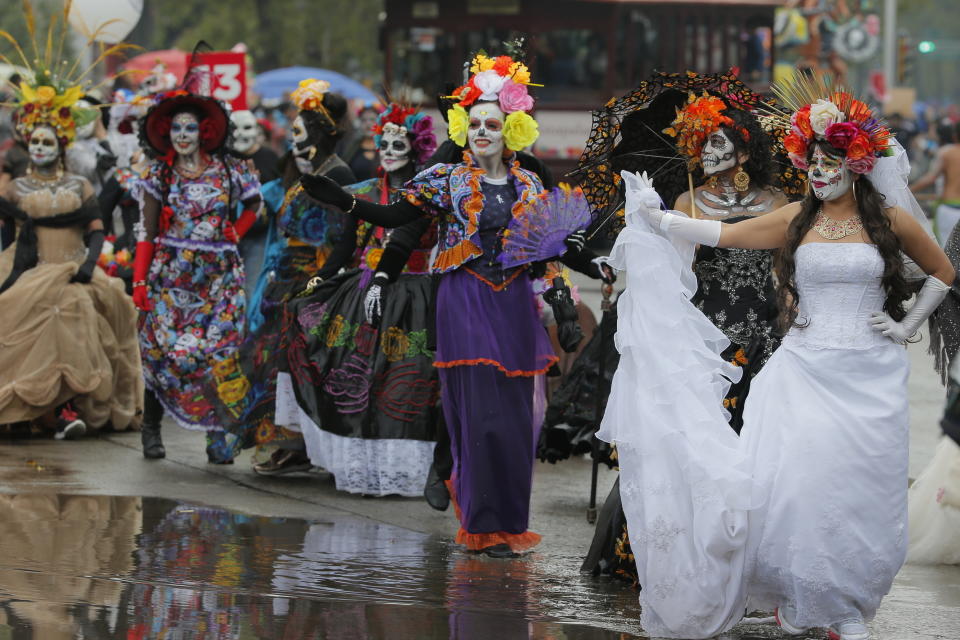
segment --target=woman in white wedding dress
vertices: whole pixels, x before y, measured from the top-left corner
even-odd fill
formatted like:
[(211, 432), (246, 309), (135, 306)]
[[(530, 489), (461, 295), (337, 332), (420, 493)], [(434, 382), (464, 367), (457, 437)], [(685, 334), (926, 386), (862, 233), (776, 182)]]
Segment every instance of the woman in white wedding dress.
[[(617, 342), (621, 357), (599, 437), (618, 444), (622, 497), (643, 590), (641, 622), (650, 636), (705, 639), (736, 625), (748, 610), (775, 610), (779, 625), (790, 634), (821, 626), (836, 640), (867, 640), (866, 621), (873, 617), (902, 563), (906, 552), (908, 421), (906, 349), (902, 346), (941, 302), (955, 273), (942, 251), (910, 214), (897, 207), (888, 207), (867, 175), (887, 149), (889, 133), (874, 120), (866, 105), (841, 92), (818, 94), (829, 99), (815, 101), (812, 84), (792, 120), (793, 132), (785, 142), (796, 167), (807, 170), (812, 190), (804, 200), (763, 216), (734, 224), (692, 219), (659, 209), (660, 199), (644, 177), (625, 174), (628, 223), (614, 248), (610, 264), (629, 273), (629, 285), (621, 298)], [(779, 249), (780, 304), (789, 333), (753, 382), (740, 439), (728, 428), (721, 401), (738, 372), (719, 357), (728, 340), (688, 301), (696, 285), (689, 267), (696, 244), (747, 249)], [(904, 252), (929, 275), (909, 312), (901, 307), (910, 294), (902, 273)]]

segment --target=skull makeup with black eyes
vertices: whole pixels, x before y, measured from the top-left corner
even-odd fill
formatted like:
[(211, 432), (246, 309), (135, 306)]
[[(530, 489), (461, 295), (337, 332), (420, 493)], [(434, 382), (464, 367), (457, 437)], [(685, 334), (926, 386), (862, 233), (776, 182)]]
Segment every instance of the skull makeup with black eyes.
[(701, 153), (701, 161), (705, 175), (710, 176), (723, 172), (734, 167), (737, 163), (736, 152), (734, 143), (723, 129), (718, 129), (709, 135)]
[(392, 173), (406, 166), (410, 163), (411, 144), (405, 128), (392, 123), (387, 123), (383, 128), (379, 143), (380, 165), (386, 173)]

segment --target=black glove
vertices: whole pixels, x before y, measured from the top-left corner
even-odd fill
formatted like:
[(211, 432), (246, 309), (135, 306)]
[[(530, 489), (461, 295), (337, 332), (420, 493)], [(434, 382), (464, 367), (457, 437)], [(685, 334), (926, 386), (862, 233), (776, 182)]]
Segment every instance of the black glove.
[(76, 274), (71, 278), (70, 282), (83, 283), (89, 283), (92, 279), (92, 275), (100, 255), (104, 241), (104, 234), (103, 230), (97, 229), (98, 230), (88, 231), (84, 236), (84, 241), (88, 249), (86, 260), (81, 264)]
[(550, 304), (556, 321), (558, 341), (565, 352), (570, 353), (576, 350), (584, 336), (579, 323), (579, 317), (569, 289), (565, 284), (563, 278), (558, 276), (553, 281), (553, 286), (543, 294), (544, 301)]
[(570, 251), (577, 252), (581, 252), (586, 243), (586, 230), (579, 230), (567, 236), (564, 241), (565, 244)]
[(354, 198), (332, 179), (322, 175), (304, 174), (300, 179), (301, 184), (308, 195), (319, 202), (335, 206), (344, 211), (350, 210), (353, 206)]
[(591, 273), (589, 275), (595, 279), (599, 279), (606, 284), (611, 285), (617, 281), (616, 271), (606, 263), (605, 258), (601, 257), (597, 257), (590, 261), (591, 268), (590, 266)]

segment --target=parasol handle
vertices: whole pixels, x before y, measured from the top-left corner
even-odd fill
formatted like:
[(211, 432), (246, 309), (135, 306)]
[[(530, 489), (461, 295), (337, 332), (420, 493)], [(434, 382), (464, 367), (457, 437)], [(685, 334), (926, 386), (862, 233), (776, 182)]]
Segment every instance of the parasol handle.
[(614, 289), (613, 285), (608, 283), (601, 283), (601, 294), (602, 298), (601, 305), (601, 312), (608, 312), (611, 308), (611, 299)]
[(695, 199), (695, 189), (694, 187), (692, 173), (688, 171), (688, 185), (690, 194), (691, 210), (691, 219), (698, 219), (698, 213), (696, 204)]

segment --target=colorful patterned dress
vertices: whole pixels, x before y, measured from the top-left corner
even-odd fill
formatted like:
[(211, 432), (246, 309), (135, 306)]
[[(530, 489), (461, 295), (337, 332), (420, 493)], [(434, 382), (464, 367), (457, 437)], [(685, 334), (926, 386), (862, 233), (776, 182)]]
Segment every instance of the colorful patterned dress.
[[(280, 381), (291, 385), (296, 401), (288, 403), (290, 410), (283, 423), (300, 425), (311, 461), (334, 474), (338, 490), (367, 495), (421, 496), (442, 420), (439, 405), (439, 382), (427, 336), (432, 303), (432, 279), (428, 272), (430, 252), (436, 242), (436, 223), (423, 218), (391, 230), (364, 224), (358, 232), (362, 253), (358, 268), (326, 281), (310, 296), (294, 300), (290, 305), (289, 377)], [(396, 199), (400, 192), (387, 188), (383, 179), (371, 179), (347, 189), (359, 199), (385, 204)], [(376, 272), (387, 272), (392, 282), (384, 287), (380, 317), (372, 324), (367, 321), (364, 303), (369, 286)], [(278, 396), (278, 423), (283, 410)]]
[(181, 426), (189, 429), (221, 431), (226, 417), (241, 413), (246, 391), (243, 380), (238, 376), (237, 355), (243, 339), (245, 306), (244, 275), (236, 244), (223, 238), (223, 225), (238, 202), (257, 196), (261, 185), (239, 160), (213, 158), (204, 172), (196, 178), (187, 178), (157, 162), (150, 167), (136, 187), (141, 204), (145, 192), (160, 201), (162, 207), (155, 252), (147, 280), (152, 309), (140, 315), (140, 343), (146, 385), (156, 396), (166, 411)]
[[(263, 288), (259, 311), (263, 319), (256, 331), (248, 334), (241, 349), (240, 368), (237, 374), (243, 392), (242, 409), (227, 424), (227, 449), (219, 453), (224, 459), (233, 457), (240, 449), (270, 444), (303, 448), (300, 433), (275, 426), (275, 415), (277, 375), (286, 358), (286, 342), (283, 329), (286, 303), (304, 290), (312, 277), (329, 278), (352, 259), (355, 249), (356, 219), (337, 211), (327, 209), (312, 199), (297, 184), (288, 190), (276, 218), (277, 231), (282, 238), (282, 249), (268, 256), (263, 270), (266, 283)], [(352, 175), (342, 162), (334, 165), (326, 175), (337, 182), (352, 181)]]

